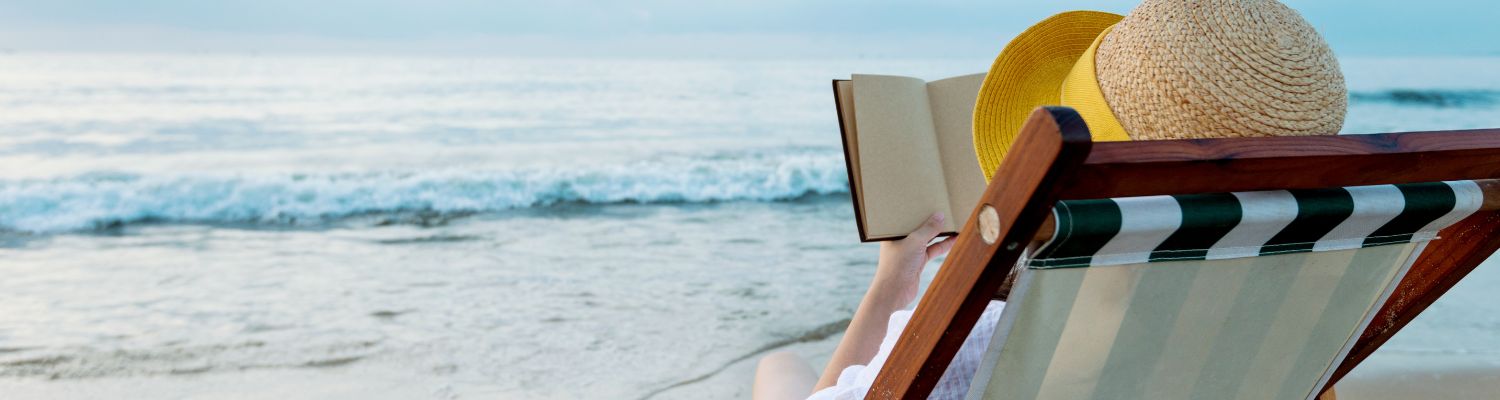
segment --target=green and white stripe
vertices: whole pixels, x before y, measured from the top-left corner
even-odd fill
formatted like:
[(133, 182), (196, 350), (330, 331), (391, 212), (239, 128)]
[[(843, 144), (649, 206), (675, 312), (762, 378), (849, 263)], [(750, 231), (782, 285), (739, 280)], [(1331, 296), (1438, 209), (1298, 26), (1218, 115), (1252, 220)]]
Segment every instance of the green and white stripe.
[(1441, 182), (1325, 189), (1140, 197), (1059, 202), (1054, 211), (1056, 230), (1052, 238), (1031, 257), (1030, 268), (1048, 268), (1116, 265), (1175, 260), (1212, 260), (1275, 254), (1339, 250), (1433, 239), (1438, 231), (1477, 211), (1483, 199), (1479, 187), (1472, 181)]

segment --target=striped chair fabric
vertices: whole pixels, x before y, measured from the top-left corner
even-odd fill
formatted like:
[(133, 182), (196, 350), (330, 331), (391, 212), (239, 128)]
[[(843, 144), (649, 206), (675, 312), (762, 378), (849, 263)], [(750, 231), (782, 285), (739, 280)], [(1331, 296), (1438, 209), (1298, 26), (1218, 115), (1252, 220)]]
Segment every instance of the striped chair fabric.
[(1142, 197), (1059, 202), (1054, 212), (1056, 230), (1052, 239), (1033, 252), (1020, 274), (970, 393), (973, 399), (1311, 399), (1425, 245), (1442, 229), (1477, 211), (1483, 198), (1478, 186), (1470, 181), (1445, 182), (1324, 189)]

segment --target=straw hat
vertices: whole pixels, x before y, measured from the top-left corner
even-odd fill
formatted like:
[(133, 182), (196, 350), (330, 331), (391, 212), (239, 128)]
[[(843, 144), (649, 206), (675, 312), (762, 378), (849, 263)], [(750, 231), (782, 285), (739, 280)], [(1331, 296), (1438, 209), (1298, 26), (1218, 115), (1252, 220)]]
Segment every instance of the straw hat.
[(1146, 0), (1127, 16), (1091, 11), (1064, 12), (1039, 22), (1013, 39), (997, 57), (982, 85), (974, 111), (974, 146), (987, 180), (994, 173), (1031, 110), (1038, 106), (1059, 104), (1075, 108), (1084, 119), (1096, 141), (1277, 136), (1335, 134), (1341, 129), (1347, 106), (1347, 93), (1337, 61), (1325, 41), (1297, 12), (1274, 0)]

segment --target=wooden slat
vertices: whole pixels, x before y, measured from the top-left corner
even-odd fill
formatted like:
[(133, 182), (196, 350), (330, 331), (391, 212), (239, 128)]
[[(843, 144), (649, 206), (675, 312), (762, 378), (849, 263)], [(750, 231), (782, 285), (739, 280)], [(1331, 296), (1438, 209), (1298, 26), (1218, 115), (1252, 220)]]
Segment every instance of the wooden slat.
[[(1091, 144), (1086, 127), (1076, 112), (1067, 108), (1047, 108), (1034, 111), (1015, 144), (958, 235), (957, 242), (926, 292), (866, 397), (878, 399), (926, 399), (1009, 270), (1057, 201), (1058, 184), (1083, 163)], [(979, 232), (978, 214), (988, 204), (998, 212), (1000, 236), (992, 243), (986, 243)]]
[(1075, 199), (1285, 189), (1302, 189), (1451, 180), (1500, 178), (1500, 129), (1329, 136), (1216, 139), (1096, 143), (1086, 163), (1060, 195), (1064, 199)]

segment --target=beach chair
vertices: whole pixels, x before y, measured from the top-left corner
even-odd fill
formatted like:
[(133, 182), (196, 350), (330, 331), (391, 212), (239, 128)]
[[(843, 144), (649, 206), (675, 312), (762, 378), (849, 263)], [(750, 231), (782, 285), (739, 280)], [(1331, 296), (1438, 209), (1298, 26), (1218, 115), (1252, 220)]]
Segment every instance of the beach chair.
[(1309, 399), (1318, 397), (1500, 246), (1500, 130), (1500, 129), (1360, 135), (1092, 143), (1082, 119), (1070, 108), (1037, 108), (986, 190), (866, 397), (920, 399), (928, 395), (990, 299), (1003, 298), (1008, 302), (968, 395), (969, 399)]

